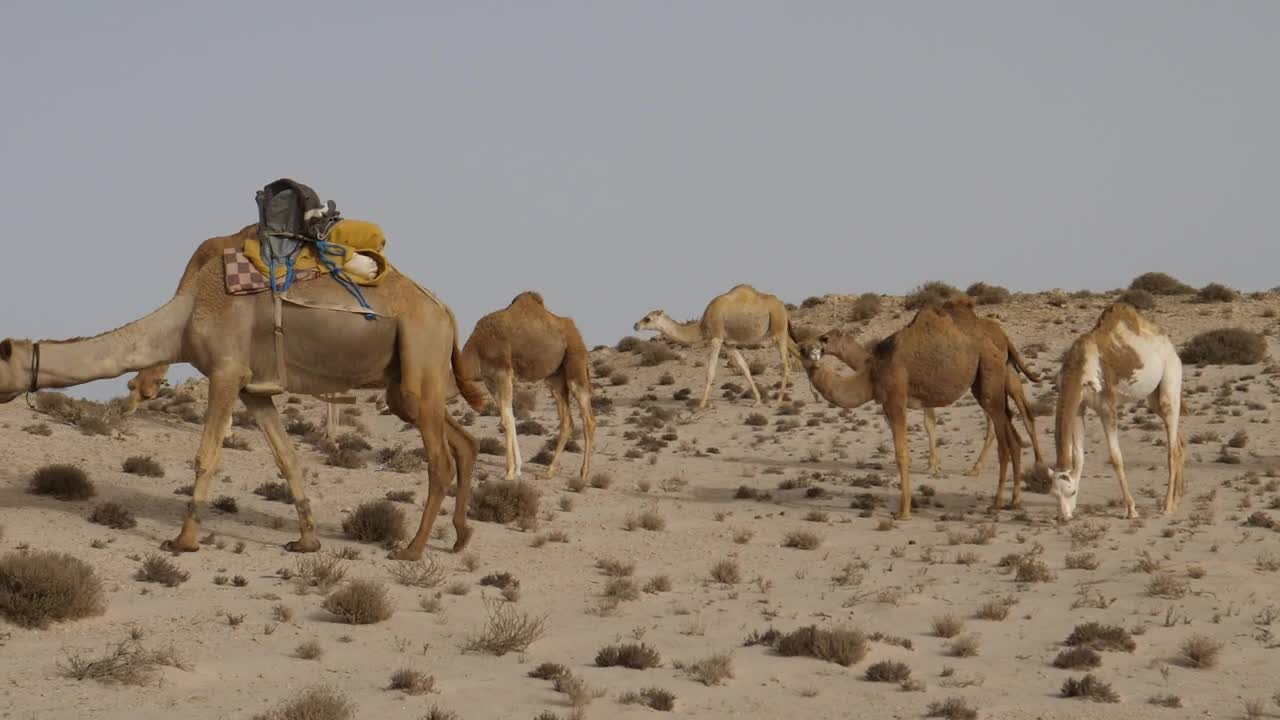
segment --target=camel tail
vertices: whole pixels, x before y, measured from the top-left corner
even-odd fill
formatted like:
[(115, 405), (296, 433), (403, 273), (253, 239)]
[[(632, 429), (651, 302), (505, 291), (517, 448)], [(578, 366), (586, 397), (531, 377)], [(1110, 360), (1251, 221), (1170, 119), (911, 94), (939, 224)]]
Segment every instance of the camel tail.
[(1018, 370), (1033, 383), (1040, 382), (1038, 376), (1032, 372), (1026, 364), (1025, 361), (1014, 345), (1010, 342), (1008, 345), (1009, 359)]

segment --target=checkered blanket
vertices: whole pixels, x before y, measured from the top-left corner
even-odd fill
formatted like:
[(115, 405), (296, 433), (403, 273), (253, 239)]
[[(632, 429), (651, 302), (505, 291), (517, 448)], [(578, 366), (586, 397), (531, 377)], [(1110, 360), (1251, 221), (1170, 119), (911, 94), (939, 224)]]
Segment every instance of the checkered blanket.
[[(234, 295), (245, 295), (268, 291), (270, 287), (268, 280), (255, 266), (241, 249), (228, 248), (223, 251), (223, 260), (227, 293)], [(321, 274), (314, 270), (302, 270), (296, 272), (294, 282), (300, 282), (316, 278)]]

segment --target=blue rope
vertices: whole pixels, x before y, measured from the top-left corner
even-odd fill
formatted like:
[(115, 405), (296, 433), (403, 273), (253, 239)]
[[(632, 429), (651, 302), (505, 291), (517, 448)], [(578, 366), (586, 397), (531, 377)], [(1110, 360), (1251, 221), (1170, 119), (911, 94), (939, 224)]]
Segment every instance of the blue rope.
[[(344, 258), (347, 252), (343, 246), (321, 240), (315, 240), (317, 258), (335, 280), (350, 292), (366, 310), (372, 310), (366, 301), (359, 287), (331, 257)], [(376, 316), (372, 312), (363, 314), (366, 319), (373, 320)]]

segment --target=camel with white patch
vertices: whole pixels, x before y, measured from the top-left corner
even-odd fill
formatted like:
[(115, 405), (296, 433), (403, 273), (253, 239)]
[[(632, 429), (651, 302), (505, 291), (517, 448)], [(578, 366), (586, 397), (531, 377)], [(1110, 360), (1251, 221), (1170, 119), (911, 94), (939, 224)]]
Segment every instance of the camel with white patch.
[(547, 310), (539, 292), (527, 291), (516, 296), (507, 307), (484, 316), (476, 324), (460, 355), (461, 374), (468, 381), (482, 379), (499, 407), (506, 443), (506, 479), (519, 479), (523, 462), (518, 442), (513, 405), (515, 381), (533, 382), (546, 381), (557, 405), (560, 429), (553, 457), (543, 476), (547, 480), (557, 472), (561, 455), (573, 430), (569, 395), (577, 402), (583, 425), (584, 457), (579, 476), (585, 480), (589, 475), (596, 425), (592, 407), (588, 352), (580, 333), (572, 319), (556, 315)]
[[(337, 282), (324, 278), (294, 284), (282, 309), (287, 377), (275, 378), (274, 303), (270, 293), (228, 295), (221, 262), (204, 261), (192, 270), (184, 289), (157, 310), (125, 326), (94, 337), (57, 341), (4, 340), (0, 345), (0, 403), (42, 388), (64, 388), (175, 362), (188, 362), (209, 379), (205, 426), (195, 464), (195, 487), (179, 535), (164, 546), (173, 551), (198, 551), (200, 517), (221, 458), (222, 443), (237, 396), (244, 402), (263, 432), (295, 500), (301, 538), (284, 546), (290, 551), (311, 552), (320, 548), (315, 521), (303, 488), (303, 474), (271, 396), (249, 393), (251, 384), (284, 380), (284, 391), (319, 396), (377, 383), (387, 388), (388, 405), (398, 417), (417, 426), (427, 454), (429, 493), (417, 534), (394, 558), (419, 559), (457, 469), (458, 487), (453, 522), (457, 532), (456, 551), (466, 545), (473, 532), (466, 522), (471, 476), (477, 453), (476, 442), (446, 411), (452, 380), (470, 405), (482, 407), (483, 389), (458, 377), (456, 324), (450, 308), (392, 267), (378, 285), (364, 288), (364, 295), (376, 316), (370, 321), (362, 313), (318, 308), (309, 305), (350, 305), (350, 295)], [(257, 233), (252, 224), (237, 233), (241, 241)]]
[(755, 399), (754, 407), (764, 402), (739, 347), (759, 345), (766, 342), (777, 346), (781, 360), (783, 375), (776, 405), (783, 402), (790, 372), (788, 341), (789, 318), (785, 305), (777, 296), (761, 292), (749, 285), (741, 284), (712, 299), (699, 320), (681, 323), (674, 320), (661, 310), (651, 311), (633, 326), (635, 331), (649, 330), (658, 332), (675, 342), (688, 346), (709, 342), (711, 350), (708, 362), (704, 390), (696, 409), (701, 412), (706, 406), (716, 372), (722, 346), (728, 346), (733, 359), (746, 378)]
[(910, 518), (910, 459), (907, 442), (906, 413), (908, 406), (931, 408), (949, 406), (970, 390), (994, 425), (1000, 462), (999, 480), (992, 507), (1001, 508), (1010, 465), (1014, 476), (1012, 507), (1021, 503), (1020, 462), (1020, 441), (1008, 413), (1005, 386), (1008, 352), (981, 333), (968, 332), (951, 314), (936, 306), (927, 306), (918, 311), (910, 323), (877, 344), (859, 372), (833, 357), (826, 357), (821, 341), (806, 341), (798, 346), (801, 362), (816, 390), (834, 404), (853, 409), (873, 400), (880, 405), (890, 425), (901, 484), (900, 519)]
[[(1029, 443), (1019, 437), (1021, 447), (1032, 446), (1036, 464), (1042, 463), (1042, 456), (1036, 433), (1034, 418), (1028, 407), (1019, 373), (1025, 374), (1032, 382), (1038, 382), (1037, 376), (1030, 372), (1021, 356), (1007, 338), (998, 323), (985, 318), (987, 331), (1007, 344), (1010, 362), (1007, 368), (1005, 386), (1007, 394), (1014, 404), (1031, 439)], [(861, 372), (871, 358), (871, 352), (857, 340), (854, 334), (840, 329), (834, 329), (821, 334), (817, 338), (822, 346), (824, 354), (834, 356), (856, 371)], [(936, 409), (931, 407), (922, 407), (918, 402), (909, 401), (908, 408), (922, 410), (929, 448), (928, 471), (934, 478), (942, 475), (936, 440)], [(990, 418), (985, 416), (985, 434), (983, 446), (972, 467), (964, 473), (967, 477), (978, 476), (995, 441), (995, 430)]]
[(1128, 486), (1119, 441), (1117, 408), (1121, 401), (1145, 400), (1152, 411), (1158, 414), (1165, 425), (1168, 469), (1168, 483), (1162, 510), (1166, 515), (1174, 512), (1184, 491), (1183, 472), (1185, 445), (1179, 426), (1180, 416), (1186, 413), (1182, 398), (1182, 364), (1174, 344), (1162, 330), (1127, 303), (1118, 302), (1105, 309), (1092, 329), (1077, 339), (1067, 351), (1058, 379), (1059, 392), (1055, 415), (1056, 462), (1053, 471), (1053, 494), (1058, 497), (1060, 518), (1070, 520), (1076, 507), (1084, 460), (1084, 416), (1086, 408), (1092, 409), (1101, 421), (1113, 467), (1122, 493), (1128, 519), (1139, 516)]

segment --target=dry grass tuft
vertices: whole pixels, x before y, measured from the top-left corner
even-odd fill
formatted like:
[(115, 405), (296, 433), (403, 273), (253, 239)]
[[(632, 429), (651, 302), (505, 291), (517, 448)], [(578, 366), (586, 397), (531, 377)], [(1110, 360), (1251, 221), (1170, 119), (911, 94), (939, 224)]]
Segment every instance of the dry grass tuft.
[(637, 566), (634, 561), (621, 561), (611, 558), (602, 558), (597, 560), (595, 566), (607, 575), (611, 577), (627, 577), (633, 575)]
[(957, 637), (952, 640), (948, 645), (950, 654), (956, 657), (973, 657), (978, 655), (980, 651), (980, 642), (977, 636), (971, 634)]
[(323, 656), (324, 652), (323, 648), (318, 641), (312, 640), (301, 643), (294, 651), (295, 656), (301, 659), (312, 660), (318, 659)]
[(382, 583), (368, 580), (359, 579), (351, 581), (343, 588), (336, 591), (327, 597), (322, 605), (324, 609), (342, 618), (350, 624), (373, 624), (390, 618), (394, 610), (394, 605), (389, 595), (387, 586)]
[(350, 516), (344, 519), (342, 525), (344, 534), (355, 541), (377, 543), (387, 546), (392, 545), (402, 540), (405, 534), (405, 515), (403, 509), (393, 502), (385, 498), (361, 503)]
[(741, 568), (737, 561), (732, 559), (727, 558), (718, 562), (712, 566), (710, 573), (711, 578), (715, 581), (724, 584), (732, 585), (741, 582), (742, 578)]
[(622, 704), (639, 704), (658, 711), (668, 712), (674, 710), (675, 700), (675, 695), (667, 690), (655, 687), (641, 689), (639, 692), (626, 692), (617, 699)]
[(75, 466), (67, 464), (53, 464), (38, 468), (29, 481), (29, 493), (40, 495), (48, 495), (63, 501), (75, 501), (89, 499), (97, 494), (93, 483), (84, 471)]
[(777, 635), (773, 644), (775, 651), (785, 657), (803, 656), (812, 657), (847, 667), (861, 661), (868, 653), (868, 642), (866, 636), (859, 630), (845, 628), (823, 629), (810, 625), (796, 630), (790, 633)]
[(928, 304), (941, 303), (954, 295), (960, 294), (956, 288), (946, 283), (939, 281), (929, 281), (914, 289), (906, 296), (904, 305), (907, 310), (916, 310)]
[(444, 570), (430, 556), (416, 561), (398, 561), (392, 565), (390, 571), (393, 578), (401, 585), (423, 588), (432, 588), (441, 584), (444, 580)]
[(96, 505), (89, 517), (90, 522), (116, 529), (130, 529), (137, 525), (136, 520), (128, 510), (118, 503), (109, 501)]
[(979, 281), (972, 284), (966, 289), (965, 293), (969, 296), (974, 298), (976, 304), (981, 305), (1001, 304), (1008, 301), (1012, 294), (1004, 287), (996, 285), (990, 285), (984, 282)]
[(708, 686), (717, 686), (734, 677), (733, 656), (729, 653), (719, 653), (684, 666), (684, 670), (690, 677)]
[(253, 720), (353, 720), (356, 707), (340, 690), (327, 685), (320, 685), (301, 690), (291, 698), (270, 711), (254, 716)]
[(1064, 683), (1061, 689), (1061, 695), (1065, 698), (1079, 698), (1096, 702), (1115, 703), (1119, 702), (1119, 697), (1109, 684), (1097, 679), (1093, 674), (1086, 674), (1081, 679), (1068, 678)]
[(47, 628), (51, 623), (100, 615), (105, 611), (105, 597), (101, 583), (90, 565), (70, 555), (46, 551), (9, 552), (0, 559), (0, 616), (21, 627), (32, 628)]
[(636, 644), (609, 645), (603, 648), (598, 652), (595, 658), (595, 664), (599, 667), (621, 667), (640, 670), (654, 668), (661, 665), (661, 657), (657, 650), (643, 643)]
[(978, 713), (977, 709), (971, 707), (965, 699), (958, 697), (950, 697), (943, 701), (931, 702), (927, 708), (926, 717), (939, 717), (948, 720), (976, 720)]
[(292, 573), (287, 573), (295, 580), (301, 592), (313, 587), (326, 594), (331, 588), (342, 582), (346, 574), (346, 568), (343, 564), (340, 556), (329, 553), (302, 556), (296, 560), (295, 569)]
[(525, 481), (491, 480), (478, 486), (473, 495), (468, 515), (478, 521), (505, 524), (518, 520), (522, 526), (536, 522), (541, 492), (537, 487)]
[(392, 673), (388, 689), (401, 691), (409, 695), (422, 695), (432, 693), (435, 689), (435, 678), (431, 675), (414, 669), (404, 668)]
[(901, 684), (910, 679), (911, 669), (904, 663), (892, 661), (880, 661), (869, 666), (865, 673), (865, 677), (868, 681), (877, 682), (887, 682), (897, 684)]
[(879, 295), (868, 292), (861, 295), (855, 300), (850, 309), (848, 317), (848, 321), (853, 322), (861, 322), (872, 319), (880, 312), (881, 306), (881, 299)]
[(1131, 288), (1120, 294), (1117, 301), (1126, 303), (1141, 311), (1149, 311), (1155, 309), (1156, 305), (1155, 296), (1150, 292), (1146, 290), (1135, 288)]
[(165, 476), (165, 472), (162, 466), (150, 456), (137, 455), (129, 457), (122, 463), (122, 472), (148, 477), (160, 478)]
[(1185, 344), (1179, 354), (1184, 363), (1194, 365), (1245, 365), (1261, 363), (1267, 356), (1266, 340), (1261, 334), (1241, 328), (1223, 328), (1198, 334)]
[(807, 531), (794, 531), (788, 533), (784, 539), (783, 546), (785, 547), (796, 548), (806, 550), (812, 550), (818, 548), (821, 544), (822, 540), (817, 534)]
[(293, 504), (294, 499), (287, 483), (276, 481), (264, 482), (254, 489), (253, 493), (271, 501)]
[(1067, 649), (1060, 652), (1053, 661), (1053, 667), (1072, 670), (1089, 670), (1101, 666), (1101, 656), (1091, 648), (1080, 646)]
[(1201, 634), (1195, 634), (1186, 639), (1180, 644), (1179, 651), (1182, 658), (1189, 667), (1200, 669), (1211, 669), (1217, 665), (1223, 644), (1208, 636)]
[(91, 657), (80, 651), (65, 652), (65, 661), (58, 664), (64, 676), (78, 680), (94, 680), (109, 684), (114, 683), (142, 686), (157, 681), (162, 667), (172, 667), (185, 670), (190, 668), (172, 647), (156, 651), (149, 650), (142, 646), (139, 637), (130, 637), (108, 647), (101, 657)]
[(995, 600), (989, 601), (980, 606), (974, 615), (979, 619), (994, 621), (1002, 621), (1007, 618), (1013, 605), (1017, 603), (1017, 599), (1012, 597), (1008, 597)]
[(523, 652), (545, 634), (546, 617), (537, 617), (518, 611), (513, 604), (490, 601), (487, 597), (484, 601), (487, 617), (484, 627), (472, 634), (465, 644), (465, 650), (501, 656), (511, 652)]
[(182, 570), (168, 558), (157, 553), (151, 553), (145, 559), (135, 574), (135, 579), (144, 582), (152, 582), (161, 584), (167, 587), (175, 587), (189, 579), (189, 572)]
[(964, 621), (952, 614), (946, 614), (932, 618), (932, 624), (933, 632), (940, 637), (950, 639), (960, 634), (964, 629)]
[(1067, 646), (1080, 647), (1085, 647), (1098, 651), (1116, 651), (1133, 652), (1136, 648), (1136, 643), (1129, 632), (1122, 627), (1111, 625), (1105, 625), (1095, 622), (1089, 622), (1076, 626), (1064, 642)]
[(1052, 488), (1052, 471), (1047, 465), (1040, 463), (1036, 463), (1030, 468), (1023, 472), (1023, 488), (1028, 492), (1043, 494), (1049, 493)]

